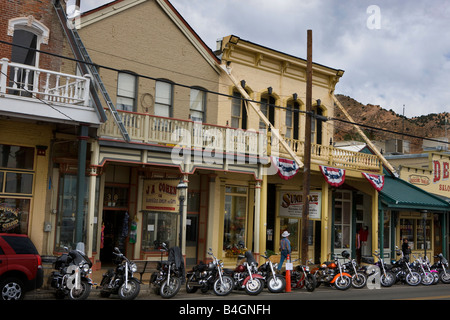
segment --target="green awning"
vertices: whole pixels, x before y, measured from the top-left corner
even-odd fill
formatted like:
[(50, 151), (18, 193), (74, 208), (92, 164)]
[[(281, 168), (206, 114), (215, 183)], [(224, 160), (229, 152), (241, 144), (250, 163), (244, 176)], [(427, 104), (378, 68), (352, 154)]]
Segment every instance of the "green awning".
[(379, 194), (382, 202), (388, 209), (405, 210), (417, 210), (446, 211), (450, 211), (450, 203), (407, 182), (401, 179), (392, 177), (385, 175), (385, 183), (383, 188)]

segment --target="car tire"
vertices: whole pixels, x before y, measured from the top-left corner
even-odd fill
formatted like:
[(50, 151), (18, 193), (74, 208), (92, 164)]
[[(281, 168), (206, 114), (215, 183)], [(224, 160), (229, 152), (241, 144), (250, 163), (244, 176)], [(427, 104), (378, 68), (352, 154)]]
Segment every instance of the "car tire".
[(25, 292), (25, 288), (23, 282), (18, 278), (12, 277), (8, 277), (0, 281), (0, 299), (3, 300), (23, 300), (24, 298)]

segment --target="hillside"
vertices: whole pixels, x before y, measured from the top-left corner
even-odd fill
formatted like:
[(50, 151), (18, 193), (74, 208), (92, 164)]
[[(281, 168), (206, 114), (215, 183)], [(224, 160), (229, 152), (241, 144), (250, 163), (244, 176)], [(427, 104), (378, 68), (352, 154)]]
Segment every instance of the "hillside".
[[(351, 116), (355, 122), (374, 127), (411, 135), (420, 137), (437, 138), (445, 136), (445, 119), (446, 115), (450, 119), (450, 114), (446, 112), (411, 118), (410, 119), (396, 113), (392, 110), (387, 110), (382, 108), (378, 105), (372, 105), (370, 104), (364, 105), (350, 97), (342, 95), (336, 95), (336, 97)], [(352, 125), (337, 121), (335, 121), (335, 141), (354, 140), (362, 140), (356, 132)], [(366, 129), (361, 127), (369, 138), (377, 141), (393, 139), (402, 139), (401, 133), (398, 135), (377, 130)], [(410, 140), (411, 153), (417, 153), (422, 152), (422, 139), (405, 136), (404, 140)], [(335, 107), (335, 117), (339, 119), (347, 120), (338, 107)], [(449, 130), (450, 126), (448, 125), (447, 130)]]

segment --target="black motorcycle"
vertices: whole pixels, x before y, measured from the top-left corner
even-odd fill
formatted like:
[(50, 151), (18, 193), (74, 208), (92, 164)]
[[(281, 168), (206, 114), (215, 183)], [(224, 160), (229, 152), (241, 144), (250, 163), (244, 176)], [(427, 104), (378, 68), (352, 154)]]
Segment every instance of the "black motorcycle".
[(361, 268), (357, 263), (355, 259), (350, 259), (350, 254), (348, 251), (344, 250), (341, 255), (344, 259), (348, 259), (350, 261), (343, 263), (343, 269), (347, 272), (352, 276), (352, 287), (359, 289), (364, 287), (366, 285), (367, 281), (367, 276), (365, 272), (365, 269)]
[(83, 251), (77, 249), (69, 251), (67, 247), (64, 248), (68, 253), (63, 253), (53, 264), (55, 270), (50, 275), (48, 281), (51, 287), (55, 288), (56, 290), (55, 294), (57, 299), (62, 299), (67, 297), (72, 300), (83, 300), (87, 299), (91, 291), (93, 283), (91, 279), (88, 276), (91, 272), (92, 263)]
[[(310, 273), (310, 269), (308, 265), (297, 265), (291, 272), (290, 276), (291, 278), (291, 289), (300, 289), (304, 287), (309, 292), (313, 292), (317, 285), (317, 281), (314, 275)], [(307, 262), (307, 264), (314, 264), (310, 258)], [(293, 263), (301, 259), (297, 259), (292, 261)]]
[(202, 261), (197, 265), (193, 267), (192, 271), (188, 272), (186, 276), (187, 280), (186, 285), (186, 293), (194, 293), (200, 288), (201, 292), (205, 293), (212, 289), (216, 295), (221, 296), (228, 295), (233, 289), (234, 284), (231, 276), (224, 274), (223, 267), (223, 262), (214, 256), (210, 247), (208, 254), (213, 257), (213, 261), (206, 264)]
[(402, 257), (396, 261), (392, 261), (392, 266), (391, 271), (395, 274), (396, 278), (396, 282), (406, 283), (411, 286), (417, 286), (422, 282), (422, 278), (420, 274), (412, 268), (408, 258), (403, 255), (403, 252), (396, 247), (397, 255)]
[[(182, 279), (185, 279), (183, 258), (179, 247), (173, 247), (169, 249), (165, 243), (160, 243), (161, 261), (158, 262), (157, 267), (157, 271), (151, 275), (150, 282), (154, 287), (155, 294), (160, 294), (164, 298), (171, 298), (177, 294), (181, 287)], [(162, 257), (164, 252), (168, 252), (168, 260), (163, 262)]]
[(450, 282), (450, 272), (448, 272), (448, 267), (449, 267), (447, 259), (444, 257), (442, 253), (437, 254), (439, 255), (433, 257), (439, 259), (438, 261), (433, 264), (430, 268), (439, 272), (439, 279), (442, 283), (449, 284)]
[(140, 291), (140, 281), (133, 276), (133, 273), (137, 271), (136, 264), (132, 262), (124, 255), (120, 251), (116, 246), (113, 253), (115, 257), (113, 261), (116, 265), (116, 269), (111, 269), (104, 273), (100, 286), (100, 297), (108, 297), (112, 294), (117, 294), (121, 300), (132, 300), (136, 298)]
[(260, 265), (258, 269), (258, 273), (262, 276), (269, 291), (273, 293), (278, 293), (284, 290), (286, 285), (286, 281), (284, 276), (276, 273), (275, 268), (277, 264), (274, 265), (267, 255), (267, 251), (264, 255), (260, 255), (267, 260), (265, 263)]

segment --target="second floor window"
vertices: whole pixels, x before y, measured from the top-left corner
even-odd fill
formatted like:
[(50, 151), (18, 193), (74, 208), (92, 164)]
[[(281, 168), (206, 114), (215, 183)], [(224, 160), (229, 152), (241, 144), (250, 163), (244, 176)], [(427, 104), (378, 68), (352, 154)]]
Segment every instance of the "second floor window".
[(135, 111), (136, 105), (136, 88), (137, 76), (127, 73), (119, 73), (118, 76), (117, 102), (117, 109), (127, 111)]
[(171, 117), (172, 103), (172, 84), (162, 81), (157, 81), (155, 89), (156, 90), (155, 99), (154, 115), (158, 116), (167, 117)]
[(286, 128), (286, 138), (290, 138), (296, 140), (300, 139), (299, 138), (299, 103), (297, 102), (291, 101), (287, 103), (286, 116), (286, 124), (285, 122)]
[(206, 94), (205, 92), (199, 89), (192, 88), (190, 91), (190, 116), (191, 120), (200, 122), (204, 122), (206, 120), (205, 117)]
[[(275, 98), (271, 96), (266, 96), (261, 98), (260, 110), (266, 117), (272, 125), (274, 124), (275, 120)], [(264, 121), (260, 120), (259, 129), (262, 130), (266, 130), (268, 129)]]
[(241, 99), (243, 97), (242, 96), (239, 92), (235, 91), (233, 93), (232, 105), (231, 114), (231, 126), (232, 128), (236, 128), (247, 129), (247, 112), (246, 105), (245, 105), (247, 102)]

